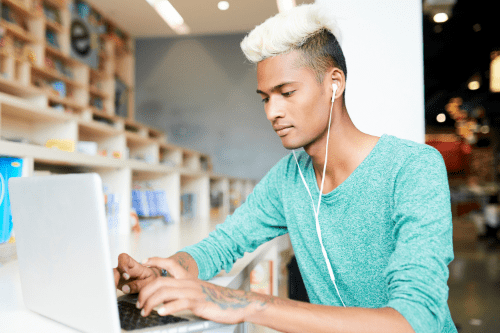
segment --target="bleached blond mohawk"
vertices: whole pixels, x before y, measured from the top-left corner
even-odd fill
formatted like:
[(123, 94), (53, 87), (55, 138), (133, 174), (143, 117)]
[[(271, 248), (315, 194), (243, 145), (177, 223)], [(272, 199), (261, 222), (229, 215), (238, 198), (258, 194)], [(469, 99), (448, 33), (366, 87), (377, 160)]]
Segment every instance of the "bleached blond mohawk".
[(283, 54), (290, 52), (299, 47), (309, 38), (323, 30), (327, 30), (334, 35), (340, 45), (341, 43), (341, 35), (335, 20), (331, 15), (326, 15), (324, 10), (316, 4), (304, 4), (293, 8), (285, 12), (279, 13), (254, 28), (243, 40), (240, 45), (245, 55), (250, 62), (257, 63), (267, 58)]

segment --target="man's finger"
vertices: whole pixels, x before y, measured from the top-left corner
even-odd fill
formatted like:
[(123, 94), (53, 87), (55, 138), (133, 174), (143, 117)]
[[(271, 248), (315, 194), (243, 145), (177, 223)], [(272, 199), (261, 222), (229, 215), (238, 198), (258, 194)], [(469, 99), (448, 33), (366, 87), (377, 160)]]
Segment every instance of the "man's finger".
[(118, 265), (116, 269), (118, 270), (121, 275), (126, 274), (130, 268), (131, 269), (133, 267), (135, 259), (134, 261), (129, 255), (125, 253), (121, 253), (118, 257)]
[(181, 289), (173, 288), (164, 286), (160, 288), (155, 292), (149, 296), (146, 300), (142, 300), (143, 304), (141, 302), (140, 305), (144, 311), (140, 313), (145, 316), (149, 315), (153, 309), (157, 306), (167, 302), (174, 301), (180, 299), (186, 298), (185, 292)]
[(162, 258), (154, 257), (150, 258), (143, 262), (143, 264), (152, 267), (156, 267), (161, 269), (165, 269), (172, 276), (177, 279), (185, 279), (190, 277), (189, 273), (177, 262), (175, 260), (167, 258), (168, 259)]
[(149, 283), (150, 283), (153, 278), (153, 276), (151, 276), (145, 279), (139, 279), (129, 282), (126, 283), (121, 286), (121, 290), (126, 294), (132, 294), (139, 293), (142, 289), (143, 287)]
[(180, 299), (173, 301), (169, 302), (158, 308), (157, 313), (161, 316), (169, 315), (178, 312), (190, 309), (192, 302), (187, 299)]
[(154, 294), (160, 289), (165, 287), (177, 289), (182, 289), (182, 285), (180, 281), (174, 278), (166, 277), (164, 278), (157, 278), (142, 286), (138, 298), (138, 302), (141, 308), (144, 304), (146, 300)]
[(122, 278), (127, 281), (131, 279), (135, 279), (140, 278), (140, 279), (147, 278), (150, 274), (149, 270), (145, 270), (144, 266), (140, 264), (126, 253), (121, 253), (118, 258), (118, 264), (117, 269), (121, 274)]

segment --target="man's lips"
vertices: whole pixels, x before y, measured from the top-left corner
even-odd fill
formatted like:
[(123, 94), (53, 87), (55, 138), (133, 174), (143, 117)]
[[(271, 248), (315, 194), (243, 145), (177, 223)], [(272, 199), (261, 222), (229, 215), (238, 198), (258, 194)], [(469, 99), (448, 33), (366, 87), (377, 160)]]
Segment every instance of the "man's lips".
[(293, 126), (289, 125), (278, 125), (273, 127), (276, 132), (280, 137), (285, 135), (290, 131)]

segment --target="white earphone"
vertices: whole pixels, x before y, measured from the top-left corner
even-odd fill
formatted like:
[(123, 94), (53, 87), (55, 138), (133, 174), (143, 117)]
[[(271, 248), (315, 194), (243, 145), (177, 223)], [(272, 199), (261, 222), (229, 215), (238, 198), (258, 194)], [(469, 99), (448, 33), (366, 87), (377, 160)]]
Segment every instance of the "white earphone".
[(334, 285), (338, 295), (344, 307), (346, 307), (341, 297), (335, 282), (335, 277), (325, 249), (323, 244), (319, 222), (319, 212), (321, 201), (324, 183), (327, 161), (328, 149), (328, 145), (329, 141), (331, 120), (332, 115), (333, 105), (338, 87), (334, 82), (332, 85), (333, 93), (331, 103), (330, 115), (329, 119), (327, 139), (326, 148), (325, 159), (322, 178), (318, 204), (317, 210), (314, 204), (314, 200), (300, 168), (298, 161), (295, 154), (295, 150), (292, 151), (295, 158), (298, 169), (303, 182), (308, 192), (311, 199), (315, 218), (316, 224), (316, 229), (318, 237), (320, 243), (323, 256), (325, 260), (330, 277)]
[(334, 102), (335, 98), (336, 92), (338, 88), (337, 84), (333, 83), (332, 86), (333, 90), (332, 99), (332, 103)]

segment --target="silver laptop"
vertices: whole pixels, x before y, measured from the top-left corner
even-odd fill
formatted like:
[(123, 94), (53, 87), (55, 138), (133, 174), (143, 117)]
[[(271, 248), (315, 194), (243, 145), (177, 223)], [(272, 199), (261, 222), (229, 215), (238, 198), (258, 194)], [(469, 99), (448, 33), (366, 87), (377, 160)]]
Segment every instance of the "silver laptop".
[[(169, 324), (132, 330), (125, 324), (121, 328), (120, 323), (124, 323), (130, 314), (120, 320), (113, 275), (101, 178), (97, 173), (84, 174), (58, 175), (44, 177), (10, 178), (9, 189), (23, 297), (26, 308), (63, 324), (85, 332), (195, 332), (216, 330), (227, 332), (228, 326), (198, 318), (188, 311), (174, 317)], [(121, 303), (125, 302), (131, 297), (127, 295)], [(154, 311), (153, 316), (161, 318)], [(184, 320), (177, 323), (179, 317)]]

